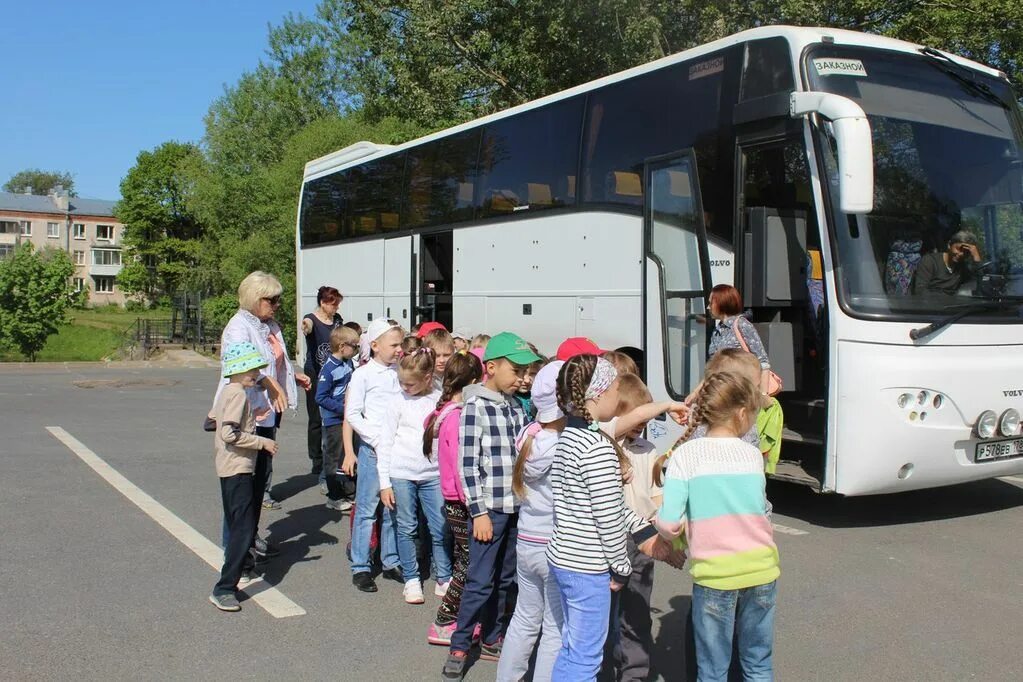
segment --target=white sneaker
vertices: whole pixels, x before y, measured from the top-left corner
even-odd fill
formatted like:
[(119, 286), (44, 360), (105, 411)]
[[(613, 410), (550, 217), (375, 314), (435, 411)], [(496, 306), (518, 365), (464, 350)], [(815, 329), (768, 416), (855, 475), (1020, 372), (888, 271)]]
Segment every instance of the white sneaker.
[(435, 585), (435, 589), (434, 592), (437, 597), (443, 598), (447, 593), (450, 582), (450, 580), (442, 583), (438, 581)]
[(405, 583), (403, 593), (405, 602), (409, 604), (423, 604), (425, 601), (420, 581), (417, 579), (410, 580)]
[(328, 498), (325, 504), (326, 508), (332, 510), (344, 513), (350, 511), (353, 506), (351, 501), (344, 499), (336, 500), (331, 500)]

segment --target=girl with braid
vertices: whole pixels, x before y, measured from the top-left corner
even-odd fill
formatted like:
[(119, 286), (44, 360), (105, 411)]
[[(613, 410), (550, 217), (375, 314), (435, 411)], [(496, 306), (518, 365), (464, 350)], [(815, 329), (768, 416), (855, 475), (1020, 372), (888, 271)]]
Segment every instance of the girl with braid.
[(727, 678), (732, 655), (733, 637), (736, 641), (743, 679), (773, 679), (772, 658), (774, 616), (779, 560), (767, 509), (764, 463), (760, 450), (739, 438), (753, 426), (763, 401), (759, 386), (742, 373), (718, 372), (708, 376), (700, 388), (686, 437), (702, 424), (707, 426), (706, 436), (683, 442), (669, 459), (664, 481), (663, 502), (655, 522), (662, 537), (676, 539), (684, 532), (691, 560), (690, 571), (693, 578), (692, 613), (699, 679), (718, 680)]
[(428, 628), (427, 640), (430, 644), (449, 646), (451, 635), (455, 628), (468, 566), (468, 511), (460, 479), (461, 465), (459, 450), (459, 426), (463, 402), (462, 389), (481, 381), (483, 369), (477, 357), (464, 350), (453, 354), (446, 364), (442, 382), (441, 394), (435, 409), (426, 419), (422, 449), (426, 458), (437, 461), (446, 519), (453, 535), (453, 557), (452, 574), (433, 623)]
[(553, 494), (555, 522), (546, 555), (559, 592), (563, 615), (562, 646), (554, 666), (552, 679), (578, 681), (595, 680), (602, 663), (604, 642), (607, 636), (612, 591), (619, 591), (628, 579), (632, 569), (628, 554), (627, 538), (630, 532), (640, 551), (663, 560), (671, 560), (669, 543), (658, 538), (656, 528), (625, 505), (622, 483), (623, 464), (628, 463), (620, 447), (600, 430), (599, 424), (615, 416), (618, 406), (618, 374), (609, 360), (586, 354), (571, 357), (560, 370), (557, 382), (558, 405), (567, 416), (566, 425), (559, 438), (550, 477)]

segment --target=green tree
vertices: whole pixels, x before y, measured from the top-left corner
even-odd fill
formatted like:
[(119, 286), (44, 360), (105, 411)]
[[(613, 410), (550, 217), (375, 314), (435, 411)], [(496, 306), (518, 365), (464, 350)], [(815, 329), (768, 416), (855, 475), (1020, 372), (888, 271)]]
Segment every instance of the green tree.
[(14, 174), (3, 186), (3, 191), (15, 193), (23, 193), (30, 190), (32, 194), (45, 196), (59, 184), (73, 197), (77, 196), (74, 190), (74, 179), (70, 172), (53, 172), (36, 169), (27, 169)]
[(69, 280), (76, 269), (67, 253), (59, 249), (46, 249), (37, 253), (31, 243), (24, 243), (0, 263), (0, 341), (16, 348), (31, 361), (35, 361), (36, 355), (44, 346), (48, 337), (68, 321), (68, 313), (78, 299)]
[(137, 259), (127, 263), (118, 278), (118, 284), (131, 294), (151, 298), (160, 293), (173, 293), (181, 286), (190, 284), (195, 275), (199, 256), (202, 228), (188, 208), (187, 197), (192, 190), (193, 168), (203, 163), (201, 151), (192, 143), (166, 142), (152, 150), (141, 152), (121, 183), (121, 199), (114, 209), (118, 219), (125, 224), (124, 248)]
[(1002, 69), (1016, 82), (1023, 72), (1023, 4), (1015, 0), (976, 0), (920, 2), (913, 0), (828, 0), (816, 3), (805, 0), (765, 0), (705, 2), (694, 0), (604, 0), (594, 3), (573, 2), (469, 0), (459, 3), (411, 0), (396, 3), (379, 0), (321, 0), (314, 17), (290, 17), (271, 32), (272, 58), (294, 67), (293, 72), (311, 68), (322, 77), (303, 76), (304, 82), (317, 82), (326, 91), (347, 90), (347, 96), (334, 99), (360, 109), (372, 120), (391, 114), (431, 128), (443, 127), (518, 104), (752, 27), (769, 24), (819, 25), (878, 33), (949, 50)]

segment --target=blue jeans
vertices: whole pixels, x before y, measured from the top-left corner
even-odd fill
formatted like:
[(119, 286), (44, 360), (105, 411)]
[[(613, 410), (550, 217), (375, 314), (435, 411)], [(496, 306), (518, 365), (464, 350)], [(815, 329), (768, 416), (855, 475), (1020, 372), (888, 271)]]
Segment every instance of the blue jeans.
[(694, 584), (692, 596), (694, 628), (699, 682), (715, 682), (727, 680), (731, 658), (733, 633), (737, 638), (739, 661), (745, 682), (768, 682), (773, 681), (772, 655), (774, 619), (777, 587), (775, 580), (768, 584), (736, 590), (718, 590)]
[(553, 669), (552, 679), (579, 682), (596, 680), (602, 664), (604, 646), (608, 631), (611, 600), (610, 577), (608, 573), (590, 574), (567, 570), (551, 565), (550, 570), (556, 582), (560, 594), (563, 614), (562, 645)]
[[(358, 471), (358, 483), (356, 491), (356, 504), (351, 543), (352, 574), (372, 571), (372, 559), (370, 549), (372, 530), (380, 503), (380, 492), (376, 453), (368, 444), (360, 443), (357, 457)], [(381, 561), (384, 569), (396, 568), (399, 564), (393, 516), (385, 510), (380, 530), (380, 539)]]
[(452, 571), (451, 560), (446, 548), (446, 541), (449, 531), (444, 510), (444, 501), (441, 491), (439, 477), (422, 481), (391, 479), (395, 500), (395, 508), (397, 532), (397, 550), (401, 562), (404, 581), (419, 579), (420, 575), (415, 543), (419, 525), (418, 510), (421, 506), (430, 533), (436, 580), (440, 583), (450, 580)]

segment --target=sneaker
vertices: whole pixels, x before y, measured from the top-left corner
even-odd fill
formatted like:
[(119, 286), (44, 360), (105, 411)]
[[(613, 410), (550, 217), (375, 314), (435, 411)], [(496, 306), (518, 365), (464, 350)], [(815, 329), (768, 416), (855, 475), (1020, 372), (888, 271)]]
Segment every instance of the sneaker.
[(417, 578), (406, 582), (404, 586), (403, 593), (404, 599), (407, 604), (423, 604), (425, 601), (420, 581)]
[(466, 652), (458, 651), (450, 652), (442, 670), (442, 680), (457, 680), (459, 681), (463, 679), (467, 656)]
[(269, 510), (279, 510), (282, 508), (279, 502), (271, 498), (264, 498), (262, 505), (263, 508)]
[(482, 634), (482, 627), (480, 623), (477, 623), (474, 627), (471, 640), (474, 645), (479, 643), (481, 639)]
[(442, 626), (432, 622), (428, 629), (427, 638), (428, 643), (432, 645), (449, 646), (451, 638), (458, 624), (454, 623)]
[(226, 594), (209, 594), (209, 601), (221, 611), (230, 612), (236, 612), (241, 610), (241, 607), (235, 595), (230, 593)]
[(257, 555), (261, 555), (267, 557), (275, 557), (280, 554), (280, 550), (273, 544), (264, 539), (257, 536), (254, 541), (253, 548)]
[(241, 575), (238, 582), (238, 586), (241, 587), (245, 586), (256, 580), (258, 580), (260, 576), (250, 570), (244, 570)]
[(326, 508), (332, 510), (344, 513), (350, 511), (352, 508), (352, 503), (344, 499), (334, 500), (328, 499), (325, 504)]
[(497, 641), (491, 644), (482, 643), (479, 659), (490, 661), (499, 661), (503, 645), (503, 637), (500, 637)]
[(436, 582), (434, 592), (435, 596), (443, 598), (446, 594), (448, 590), (450, 584), (450, 580), (443, 582)]
[(328, 487), (326, 481), (323, 481), (319, 483), (319, 488), (320, 494), (326, 496), (328, 493)]
[(363, 592), (372, 593), (378, 591), (377, 585), (373, 579), (371, 573), (367, 572), (361, 572), (353, 574), (352, 579), (353, 585), (359, 590)]
[(400, 583), (404, 585), (405, 583), (400, 566), (382, 570), (381, 577), (384, 579)]

